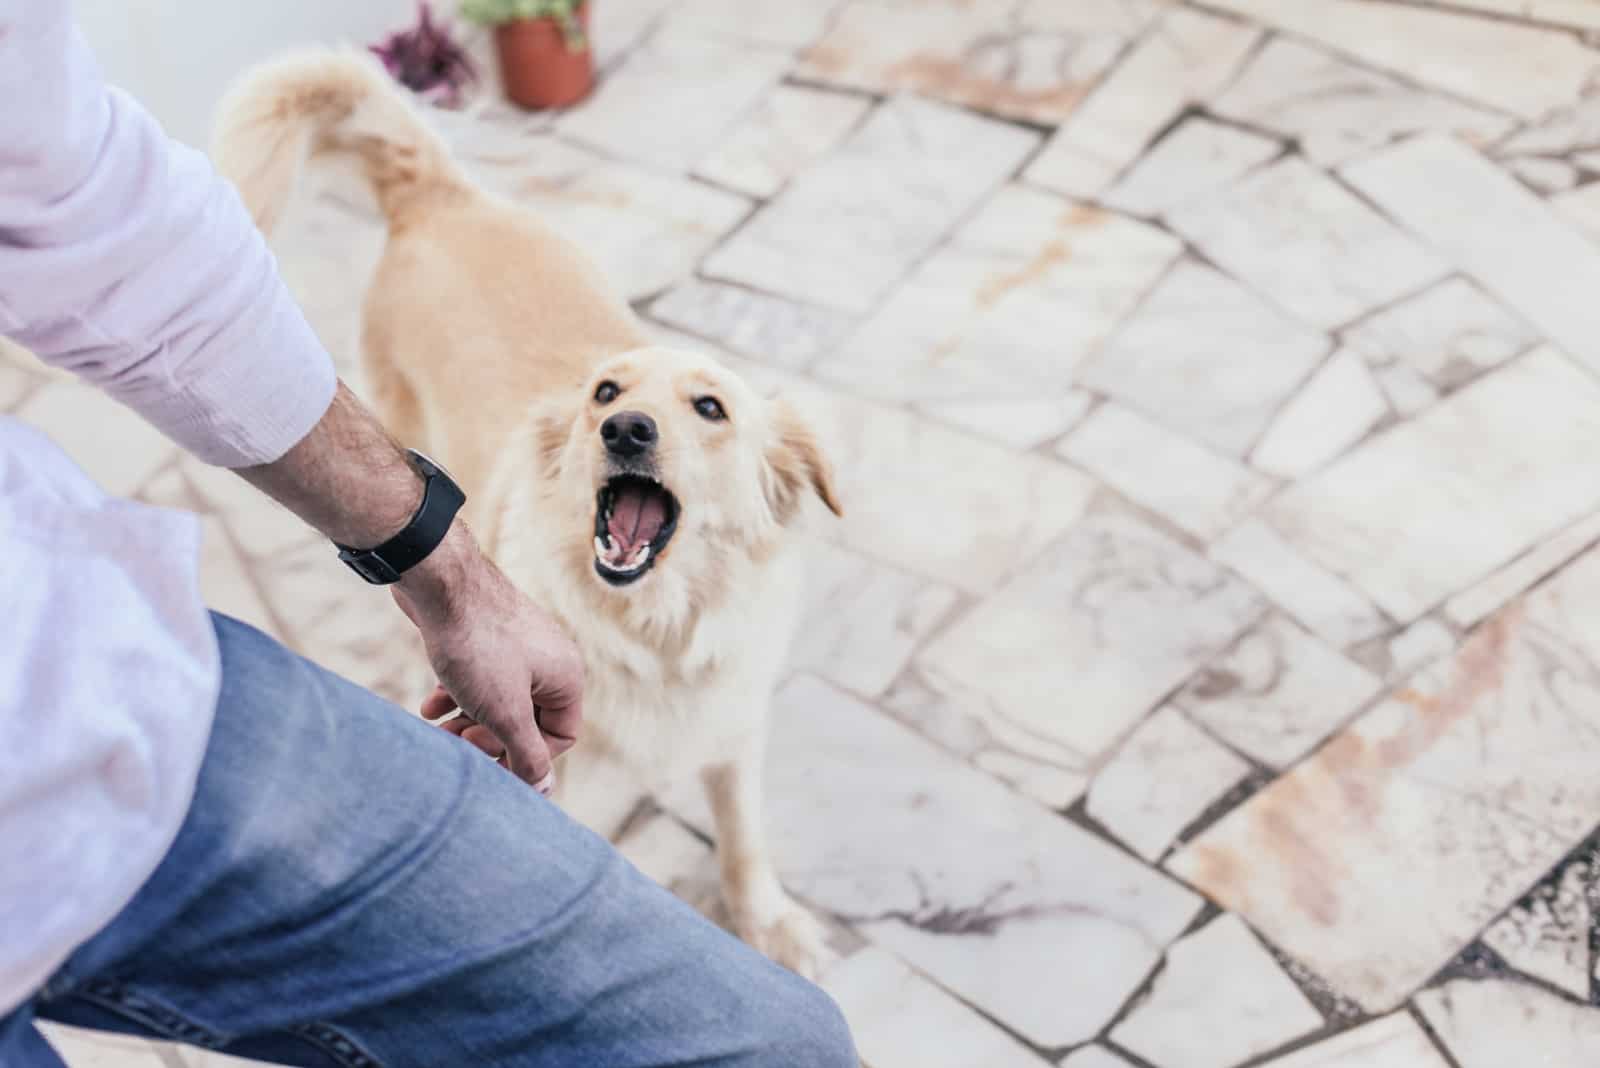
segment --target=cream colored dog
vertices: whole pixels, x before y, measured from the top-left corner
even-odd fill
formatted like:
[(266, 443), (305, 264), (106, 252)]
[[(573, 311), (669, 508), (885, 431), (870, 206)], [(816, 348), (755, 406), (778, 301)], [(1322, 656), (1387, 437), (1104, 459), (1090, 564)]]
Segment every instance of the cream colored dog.
[(821, 947), (820, 925), (782, 890), (765, 847), (759, 814), (766, 711), (796, 620), (802, 569), (794, 526), (808, 493), (838, 511), (829, 465), (808, 429), (782, 401), (768, 401), (706, 355), (651, 346), (636, 319), (582, 252), (521, 208), (478, 189), (379, 66), (360, 55), (320, 52), (265, 65), (247, 74), (222, 103), (214, 152), (219, 168), (236, 182), (260, 226), (270, 233), (310, 156), (341, 151), (359, 160), (388, 221), (389, 235), (364, 310), (363, 357), (368, 389), (393, 435), (444, 462), (469, 494), (468, 517), (488, 552), (519, 586), (564, 622), (587, 659), (586, 734), (559, 766), (556, 800), (593, 830), (615, 837), (641, 798), (697, 773), (707, 788), (718, 840), (725, 902), (739, 934), (770, 956), (802, 973), (814, 973)]

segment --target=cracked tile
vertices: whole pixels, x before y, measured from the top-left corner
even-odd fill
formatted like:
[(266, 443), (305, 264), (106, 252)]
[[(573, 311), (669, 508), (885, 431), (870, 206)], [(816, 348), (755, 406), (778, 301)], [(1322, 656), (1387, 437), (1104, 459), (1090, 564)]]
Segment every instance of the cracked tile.
[(1094, 779), (1087, 796), (1087, 814), (1147, 861), (1155, 862), (1177, 838), (1180, 832), (1251, 772), (1249, 764), (1191, 724), (1174, 708), (1168, 705), (1158, 710), (1130, 735)]
[(1113, 1042), (1155, 1064), (1203, 1068), (1230, 1068), (1322, 1027), (1323, 1019), (1240, 918), (1231, 914), (1218, 917), (1199, 931), (1176, 942), (1167, 953), (1166, 968), (1156, 978), (1149, 996), (1110, 1032)]
[(1163, 15), (1058, 129), (1027, 171), (1028, 180), (1072, 196), (1093, 199), (1102, 194), (1153, 138), (1187, 106), (1210, 97), (1225, 84), (1260, 37), (1260, 31), (1248, 24), (1176, 7)]
[(1178, 241), (1152, 227), (1034, 190), (1012, 184), (1002, 189), (911, 275), (847, 343), (816, 366), (817, 375), (875, 397), (910, 401), (918, 406), (1016, 403), (1025, 407), (1069, 391), (1077, 365), (1108, 336), (1181, 252)]
[(1552, 109), (1569, 105), (1581, 95), (1600, 63), (1600, 58), (1569, 33), (1534, 26), (1400, 4), (1376, 4), (1353, 0), (1324, 0), (1315, 4), (1286, 4), (1276, 0), (1213, 0), (1213, 5), (1313, 41), (1382, 69), (1526, 119), (1535, 119)]
[(1436, 402), (1440, 396), (1440, 391), (1409, 364), (1401, 363), (1373, 365), (1373, 374), (1391, 408), (1402, 418), (1413, 416)]
[(1600, 305), (1591, 296), (1600, 289), (1600, 250), (1558, 217), (1546, 203), (1478, 153), (1446, 137), (1419, 138), (1344, 168), (1343, 177), (1380, 207), (1431, 244), (1443, 256), (1567, 352), (1600, 370)]
[[(758, 198), (772, 197), (794, 176), (825, 155), (869, 110), (872, 101), (861, 97), (805, 87), (781, 85), (763, 98), (746, 114), (716, 148), (694, 168), (698, 176)], [(787, 9), (801, 9), (804, 5), (787, 4)]]
[(1210, 540), (1234, 525), (1267, 497), (1272, 488), (1269, 482), (1240, 464), (1211, 452), (1115, 403), (1103, 404), (1060, 444), (1058, 452), (1128, 497), (1202, 540)]
[[(1470, 637), (1454, 658), (1427, 668), (1289, 772), (1223, 818), (1169, 861), (1169, 869), (1223, 906), (1238, 912), (1288, 954), (1370, 1012), (1392, 1010), (1478, 936), (1479, 932), (1593, 830), (1600, 817), (1600, 786), (1592, 772), (1593, 739), (1600, 733), (1600, 623), (1589, 608), (1600, 595), (1600, 556), (1590, 554), (1554, 581), (1498, 614)], [(1548, 1048), (1538, 1042), (1523, 1042), (1518, 1048)]]
[(807, 560), (804, 609), (789, 659), (790, 666), (807, 669), (856, 694), (874, 698), (889, 686), (911, 657), (912, 653), (952, 609), (958, 598), (954, 589), (921, 579), (836, 546), (815, 543)]
[(1167, 216), (1172, 227), (1222, 267), (1283, 308), (1311, 324), (1328, 329), (1342, 325), (1443, 275), (1447, 268), (1437, 257), (1332, 179), (1299, 158), (1288, 157), (1251, 174), (1212, 198), (1188, 202)]
[(1526, 1058), (1530, 1051), (1536, 1051), (1540, 1068), (1592, 1068), (1600, 1042), (1600, 1008), (1571, 1003), (1522, 983), (1493, 980), (1456, 980), (1417, 995), (1416, 1002), (1422, 1013), (1461, 1068), (1500, 1068)]
[(882, 105), (843, 143), (796, 179), (704, 263), (706, 275), (744, 283), (799, 300), (860, 312), (870, 310), (889, 287), (979, 200), (999, 186), (1037, 142), (1037, 134), (915, 97), (898, 97)]
[(1060, 1068), (1132, 1068), (1130, 1062), (1099, 1045), (1080, 1047), (1062, 1061)]
[(799, 369), (837, 346), (852, 328), (854, 319), (829, 309), (802, 304), (736, 286), (690, 279), (668, 291), (650, 306), (649, 316), (671, 326), (704, 336), (733, 351), (787, 368)]
[[(890, 1067), (914, 1063), (919, 1068), (1046, 1068), (1046, 1062), (959, 1001), (882, 950), (870, 946), (834, 967), (823, 977), (822, 986), (836, 1001), (850, 1022), (858, 1053), (866, 1064)], [(938, 1027), (928, 1025), (937, 1019)]]
[(797, 48), (815, 40), (825, 29), (832, 11), (840, 0), (809, 0), (805, 3), (796, 3), (791, 0), (681, 0), (674, 7), (671, 24), (692, 27), (700, 32), (720, 34), (759, 44)]
[(1472, 626), (1591, 546), (1600, 536), (1600, 513), (1596, 513), (1557, 533), (1479, 582), (1446, 602), (1443, 613), (1460, 628)]
[(1260, 1068), (1450, 1068), (1421, 1028), (1409, 1014), (1400, 1012), (1370, 1022), (1264, 1063)]
[(1343, 723), (1382, 688), (1383, 680), (1283, 617), (1273, 616), (1199, 673), (1174, 699), (1190, 716), (1241, 751), (1274, 768), (1283, 769), (1293, 765)]
[(1600, 881), (1600, 853), (1591, 858), (1578, 857), (1539, 886), (1485, 932), (1483, 941), (1513, 968), (1559, 988), (1581, 1000), (1590, 1000), (1589, 940), (1596, 918), (1591, 915), (1587, 894), (1589, 887)]
[(1095, 400), (1093, 395), (1081, 390), (1073, 389), (1061, 394), (1027, 399), (930, 402), (919, 405), (920, 409), (930, 416), (1019, 450), (1032, 449), (1071, 430), (1087, 415)]
[(1504, 135), (1513, 123), (1505, 117), (1414, 86), (1384, 74), (1288, 38), (1271, 39), (1233, 84), (1209, 106), (1217, 114), (1296, 138), (1305, 156), (1318, 166), (1332, 166), (1404, 137), (1424, 132), (1450, 133), (1472, 144), (1485, 145)]
[[(954, 759), (901, 724), (804, 675), (779, 693), (770, 752), (767, 820), (784, 883), (812, 904), (853, 922), (870, 941), (890, 951), (948, 990), (1045, 1047), (1087, 1041), (1103, 1028), (1201, 906), (1198, 897), (1117, 849)], [(1061, 969), (1061, 960), (1094, 959), (1094, 969)], [(817, 768), (827, 767), (828, 789), (816, 790)]]
[(549, 137), (538, 137), (523, 169), (502, 179), (500, 192), (539, 212), (542, 220), (593, 257), (624, 297), (630, 300), (652, 295), (689, 276), (700, 258), (745, 216), (751, 206), (744, 198), (685, 179), (613, 161)]
[(1008, 0), (979, 0), (966, 4), (886, 5), (855, 0), (838, 10), (827, 33), (803, 54), (797, 73), (808, 80), (883, 93), (904, 90), (1007, 117), (1055, 125), (1072, 113), (1094, 82), (1160, 7), (1145, 0), (1077, 0), (1072, 4), (1016, 4)]
[(557, 120), (557, 132), (613, 155), (675, 171), (686, 171), (712, 150), (744, 114), (775, 85), (791, 62), (786, 51), (682, 28), (673, 17), (629, 54), (624, 62), (600, 82), (595, 93)]
[(1592, 483), (1592, 459), (1600, 445), (1600, 383), (1547, 347), (1479, 379), (1417, 417), (1371, 439), (1335, 463), (1283, 492), (1263, 509), (1263, 518), (1315, 562), (1352, 582), (1395, 619), (1407, 623), (1600, 505), (1600, 488)]
[(1129, 171), (1102, 196), (1103, 203), (1117, 210), (1148, 217), (1160, 216), (1191, 201), (1215, 194), (1284, 150), (1277, 140), (1196, 115), (1187, 119), (1138, 158)]
[(1042, 557), (944, 632), (917, 659), (932, 686), (983, 696), (983, 718), (1004, 720), (1076, 754), (1085, 763), (1106, 751), (1165, 695), (1254, 621), (1264, 606), (1252, 590), (1141, 521), (1102, 510), (1080, 521)]
[(1084, 757), (1071, 748), (1051, 741), (1003, 717), (983, 715), (987, 700), (981, 691), (967, 689), (944, 678), (932, 685), (920, 669), (913, 668), (895, 682), (880, 702), (886, 711), (945, 749), (1051, 809), (1064, 810), (1080, 797), (1088, 785), (1089, 771)]
[(1359, 355), (1344, 348), (1335, 353), (1283, 407), (1249, 457), (1252, 466), (1285, 479), (1299, 478), (1333, 460), (1365, 436), (1368, 431), (1390, 413), (1383, 390)]
[(1331, 348), (1327, 337), (1290, 319), (1220, 272), (1188, 260), (1181, 260), (1079, 373), (1080, 384), (1106, 394), (1160, 422), (1234, 457), (1243, 456), (1280, 407)]
[(1344, 340), (1375, 365), (1406, 363), (1440, 389), (1452, 389), (1523, 352), (1538, 340), (1537, 334), (1472, 283), (1462, 278), (1450, 278), (1414, 297), (1409, 297), (1344, 331)]
[(1239, 573), (1287, 614), (1338, 648), (1380, 634), (1390, 624), (1367, 599), (1341, 578), (1317, 566), (1264, 522), (1251, 518), (1210, 546), (1210, 557)]

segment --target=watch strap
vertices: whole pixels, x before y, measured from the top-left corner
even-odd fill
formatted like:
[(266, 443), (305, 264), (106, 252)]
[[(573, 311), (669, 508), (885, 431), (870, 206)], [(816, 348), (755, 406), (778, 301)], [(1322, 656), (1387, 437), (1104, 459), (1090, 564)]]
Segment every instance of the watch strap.
[(407, 450), (408, 459), (424, 478), (423, 498), (416, 512), (404, 528), (379, 546), (365, 550), (339, 545), (339, 558), (366, 581), (376, 585), (387, 585), (398, 581), (404, 573), (427, 558), (443, 540), (465, 500), (465, 494), (442, 468), (415, 450)]

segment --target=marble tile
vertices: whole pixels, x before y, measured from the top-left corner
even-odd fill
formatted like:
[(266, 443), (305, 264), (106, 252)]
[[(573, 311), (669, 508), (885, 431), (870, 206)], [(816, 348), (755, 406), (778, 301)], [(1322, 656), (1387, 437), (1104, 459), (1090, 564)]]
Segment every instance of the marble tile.
[(676, 891), (680, 884), (716, 877), (717, 866), (712, 847), (664, 811), (657, 811), (631, 826), (616, 843), (617, 850), (642, 872), (661, 885)]
[(1082, 390), (1070, 389), (1064, 393), (1029, 399), (926, 402), (919, 406), (922, 411), (936, 419), (1019, 450), (1032, 449), (1067, 432), (1080, 423), (1095, 403), (1093, 395)]
[(1364, 596), (1339, 577), (1315, 565), (1265, 523), (1252, 519), (1241, 524), (1210, 547), (1210, 557), (1240, 574), (1290, 616), (1338, 648), (1376, 635), (1388, 628), (1388, 621)]
[(690, 279), (663, 294), (650, 306), (649, 315), (660, 322), (707, 338), (731, 350), (784, 368), (799, 369), (840, 344), (855, 320), (830, 309), (801, 304), (733, 285)]
[(877, 92), (909, 91), (999, 115), (1052, 125), (1073, 113), (1090, 87), (1152, 15), (1156, 4), (1101, 0), (1077, 0), (1071, 5), (1031, 4), (1018, 13), (1012, 0), (983, 0), (962, 4), (883, 4), (854, 0), (837, 11), (827, 33), (804, 53), (797, 73), (808, 80)]
[(1172, 689), (1224, 647), (1261, 613), (1261, 599), (1244, 585), (1139, 520), (1102, 509), (1080, 521), (1046, 553), (936, 639), (917, 659), (926, 678), (937, 688), (983, 696), (982, 718), (1005, 720), (1090, 761), (1106, 751)]
[(1333, 460), (1365, 436), (1369, 430), (1390, 413), (1383, 390), (1359, 354), (1343, 348), (1334, 354), (1281, 410), (1249, 457), (1252, 466), (1287, 480), (1301, 477)]
[(1116, 403), (1103, 404), (1060, 444), (1058, 451), (1112, 487), (1203, 541), (1214, 538), (1235, 524), (1267, 497), (1272, 484), (1238, 463), (1209, 451)]
[(1001, 189), (945, 245), (924, 262), (836, 353), (817, 364), (816, 374), (869, 395), (919, 404), (1036, 403), (1039, 398), (1063, 396), (1071, 386), (1077, 365), (1109, 335), (1182, 251), (1176, 239), (1152, 227), (1015, 184)]
[(1227, 82), (1260, 37), (1260, 30), (1248, 24), (1180, 7), (1166, 12), (1063, 123), (1027, 171), (1028, 180), (1073, 196), (1092, 199), (1104, 192), (1124, 169), (1138, 157), (1149, 141), (1186, 107), (1209, 98)]
[(1391, 680), (1396, 680), (1454, 652), (1459, 643), (1455, 633), (1435, 618), (1423, 617), (1388, 640), (1385, 650), (1385, 675)]
[(919, 1068), (1045, 1068), (1046, 1062), (952, 996), (881, 949), (869, 946), (831, 969), (824, 977), (822, 987), (836, 1000), (850, 1024), (859, 1055), (868, 1066), (891, 1068), (901, 1065), (915, 1065)]
[(746, 215), (750, 206), (744, 198), (692, 181), (616, 162), (549, 137), (537, 138), (524, 165), (501, 176), (499, 191), (540, 212), (543, 220), (594, 258), (621, 293), (630, 300), (652, 295), (689, 276), (702, 256)]
[(591, 96), (556, 122), (556, 129), (565, 136), (619, 157), (677, 171), (687, 170), (704, 157), (780, 78), (791, 61), (787, 51), (682, 28), (675, 18), (666, 21), (627, 56), (626, 60), (606, 77)]
[(238, 546), (248, 557), (265, 558), (311, 543), (327, 546), (323, 537), (298, 517), (232, 471), (206, 465), (185, 454), (179, 461), (178, 469), (195, 493), (197, 506), (221, 519)]
[(1540, 885), (1485, 932), (1483, 941), (1514, 969), (1549, 983), (1583, 1001), (1590, 1000), (1590, 933), (1596, 922), (1587, 899), (1588, 888), (1600, 882), (1600, 855), (1576, 858)]
[(1600, 539), (1600, 513), (1594, 513), (1552, 536), (1444, 604), (1444, 615), (1459, 627), (1472, 626), (1539, 581), (1556, 570)]
[[(1089, 1040), (1104, 1027), (1199, 908), (1199, 898), (1113, 847), (972, 769), (894, 721), (810, 677), (802, 676), (779, 693), (769, 755), (768, 820), (777, 863), (786, 885), (815, 906), (854, 923), (871, 942), (891, 952), (946, 989), (1039, 1045), (1052, 1047)], [(1062, 969), (1061, 960), (1095, 960), (1093, 969)], [(828, 768), (828, 790), (815, 790), (818, 767)]]
[(1184, 259), (1160, 282), (1148, 298), (1079, 373), (1080, 384), (1106, 394), (1229, 455), (1242, 456), (1264, 430), (1278, 408), (1304, 380), (1330, 348), (1326, 337), (1286, 317), (1231, 279), (1209, 267)]
[(1089, 783), (1089, 763), (1082, 754), (1003, 718), (986, 714), (987, 699), (982, 691), (942, 679), (932, 684), (920, 669), (913, 667), (896, 680), (880, 703), (886, 711), (942, 747), (1050, 809), (1065, 810), (1081, 796)]
[(1094, 779), (1087, 796), (1087, 814), (1145, 860), (1155, 862), (1192, 822), (1251, 772), (1249, 764), (1187, 721), (1176, 708), (1164, 706), (1133, 731)]
[(703, 33), (724, 35), (759, 44), (797, 48), (812, 42), (824, 32), (832, 12), (840, 0), (809, 0), (805, 3), (795, 3), (790, 0), (680, 0), (674, 6), (670, 21), (675, 26), (687, 26)]
[[(764, 96), (695, 168), (696, 175), (758, 198), (772, 197), (792, 178), (820, 158), (851, 130), (871, 107), (871, 101), (864, 97), (799, 86), (781, 86)], [(805, 5), (787, 4), (787, 10), (803, 10)]]
[(1600, 622), (1588, 608), (1600, 594), (1600, 556), (1591, 554), (1548, 585), (1497, 615), (1471, 636), (1454, 658), (1423, 671), (1292, 770), (1230, 813), (1169, 861), (1169, 869), (1225, 907), (1237, 911), (1288, 954), (1370, 1012), (1397, 1007), (1593, 829), (1600, 816), (1600, 785), (1591, 771), (1600, 692)]
[(1521, 162), (1565, 163), (1570, 169), (1581, 162), (1592, 166), (1593, 157), (1583, 153), (1592, 152), (1600, 137), (1600, 100), (1591, 95), (1554, 111), (1535, 122), (1526, 125), (1493, 146), (1491, 155), (1509, 166)]
[(1600, 10), (1589, 0), (1453, 0), (1456, 7), (1478, 9), (1488, 13), (1511, 16), (1519, 20), (1540, 22), (1586, 30), (1600, 30)]
[(1238, 749), (1269, 766), (1281, 769), (1291, 766), (1347, 720), (1382, 688), (1383, 680), (1282, 616), (1272, 616), (1193, 678), (1174, 700), (1189, 716)]
[(1214, 197), (1189, 202), (1168, 215), (1170, 225), (1222, 267), (1304, 321), (1325, 328), (1340, 326), (1441, 276), (1447, 270), (1443, 262), (1332, 179), (1299, 158), (1288, 157), (1250, 175)]
[[(845, 518), (819, 526), (821, 534), (867, 556), (882, 559), (906, 571), (978, 595), (988, 594), (1002, 578), (1024, 565), (1081, 516), (1096, 488), (1092, 480), (1062, 464), (1034, 454), (1023, 454), (943, 427), (919, 416), (788, 379), (780, 391), (805, 414), (828, 449), (838, 473)], [(917, 537), (900, 536), (910, 529)]]
[(1061, 1068), (1131, 1068), (1130, 1062), (1101, 1046), (1095, 1045), (1082, 1047), (1076, 1050), (1061, 1062)]
[(602, 70), (612, 67), (644, 38), (649, 31), (660, 21), (667, 8), (676, 4), (678, 0), (611, 0), (605, 4), (595, 3), (592, 16), (591, 33), (596, 53), (596, 63)]
[(1413, 297), (1409, 297), (1344, 331), (1343, 339), (1375, 365), (1407, 363), (1440, 389), (1452, 389), (1530, 348), (1538, 339), (1538, 334), (1466, 279), (1450, 278)]
[(1264, 508), (1263, 517), (1313, 560), (1350, 580), (1395, 619), (1408, 623), (1538, 542), (1594, 510), (1600, 502), (1600, 487), (1593, 486), (1592, 459), (1600, 445), (1600, 384), (1554, 351), (1543, 348), (1478, 380), (1413, 419), (1370, 440), (1314, 476), (1287, 489)]
[(1198, 115), (1186, 119), (1141, 156), (1121, 179), (1100, 198), (1111, 208), (1138, 216), (1157, 217), (1188, 202), (1214, 194), (1283, 151), (1284, 146), (1277, 140)]
[(19, 366), (6, 362), (0, 362), (0, 413), (8, 412), (22, 403), (40, 383), (41, 379)]
[(882, 105), (834, 151), (802, 174), (705, 262), (704, 271), (709, 276), (742, 282), (783, 296), (860, 312), (869, 310), (896, 280), (982, 198), (1000, 185), (1038, 142), (1037, 134), (915, 97), (898, 97)]
[(790, 666), (813, 671), (844, 689), (869, 698), (881, 694), (905, 666), (914, 651), (950, 613), (958, 599), (956, 592), (945, 585), (923, 580), (843, 548), (821, 543), (812, 546), (807, 564), (806, 603), (789, 659)]
[(36, 390), (14, 413), (21, 421), (41, 430), (99, 485), (112, 496), (130, 496), (177, 456), (178, 448), (142, 418), (97, 389), (77, 382), (55, 380)]
[(1407, 363), (1393, 363), (1373, 365), (1374, 378), (1383, 392), (1388, 403), (1397, 415), (1403, 418), (1412, 416), (1434, 404), (1440, 398), (1440, 390)]
[(1600, 250), (1561, 220), (1548, 205), (1478, 153), (1448, 138), (1420, 138), (1344, 168), (1346, 180), (1404, 225), (1419, 234), (1446, 258), (1567, 352), (1600, 369), (1600, 305), (1589, 297), (1600, 288)]
[(1600, 182), (1591, 182), (1573, 190), (1550, 197), (1548, 203), (1557, 216), (1593, 242), (1600, 242)]
[(1504, 160), (1505, 169), (1520, 179), (1536, 193), (1543, 195), (1563, 192), (1571, 189), (1579, 183), (1580, 175), (1577, 166), (1566, 161), (1532, 156), (1508, 158)]
[(1216, 0), (1213, 6), (1243, 15), (1382, 69), (1529, 120), (1576, 100), (1600, 62), (1600, 56), (1583, 47), (1574, 35), (1550, 29), (1406, 5), (1365, 3), (1361, 0), (1324, 0), (1315, 4), (1285, 4), (1275, 0)]
[(1261, 50), (1229, 88), (1208, 105), (1217, 114), (1295, 138), (1305, 156), (1319, 166), (1331, 166), (1380, 147), (1392, 141), (1423, 132), (1441, 132), (1455, 135), (1472, 144), (1485, 145), (1504, 135), (1513, 125), (1506, 117), (1427, 90), (1289, 38), (1275, 37)]
[(1230, 1068), (1322, 1027), (1324, 1020), (1241, 919), (1225, 914), (1173, 945), (1148, 997), (1110, 1032), (1113, 1042), (1155, 1064), (1203, 1068)]
[(1408, 1013), (1399, 1012), (1372, 1021), (1264, 1063), (1261, 1068), (1450, 1068), (1421, 1028)]
[(200, 560), (200, 590), (207, 606), (248, 624), (275, 638), (282, 638), (276, 617), (268, 608), (259, 589), (236, 549), (225, 526), (212, 516), (204, 521)]
[(1575, 1004), (1521, 983), (1495, 980), (1476, 981), (1461, 979), (1419, 994), (1415, 1003), (1460, 1068), (1498, 1068), (1524, 1059), (1535, 1050), (1539, 1068), (1591, 1068), (1600, 1045), (1600, 1008)]
[(65, 1026), (43, 1020), (37, 1025), (50, 1044), (71, 1068), (167, 1068), (170, 1062), (162, 1054), (170, 1055), (172, 1047), (126, 1036)]

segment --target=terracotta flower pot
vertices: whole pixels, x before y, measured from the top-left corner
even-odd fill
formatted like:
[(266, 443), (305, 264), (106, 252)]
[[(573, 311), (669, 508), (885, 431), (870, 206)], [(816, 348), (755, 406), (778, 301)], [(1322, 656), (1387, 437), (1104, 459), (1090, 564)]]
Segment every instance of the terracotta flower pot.
[(582, 99), (592, 88), (594, 79), (593, 54), (588, 31), (589, 3), (578, 8), (577, 16), (584, 32), (585, 43), (578, 49), (570, 49), (559, 23), (551, 18), (523, 19), (501, 24), (495, 28), (495, 39), (506, 95), (516, 104), (531, 109), (567, 107)]

